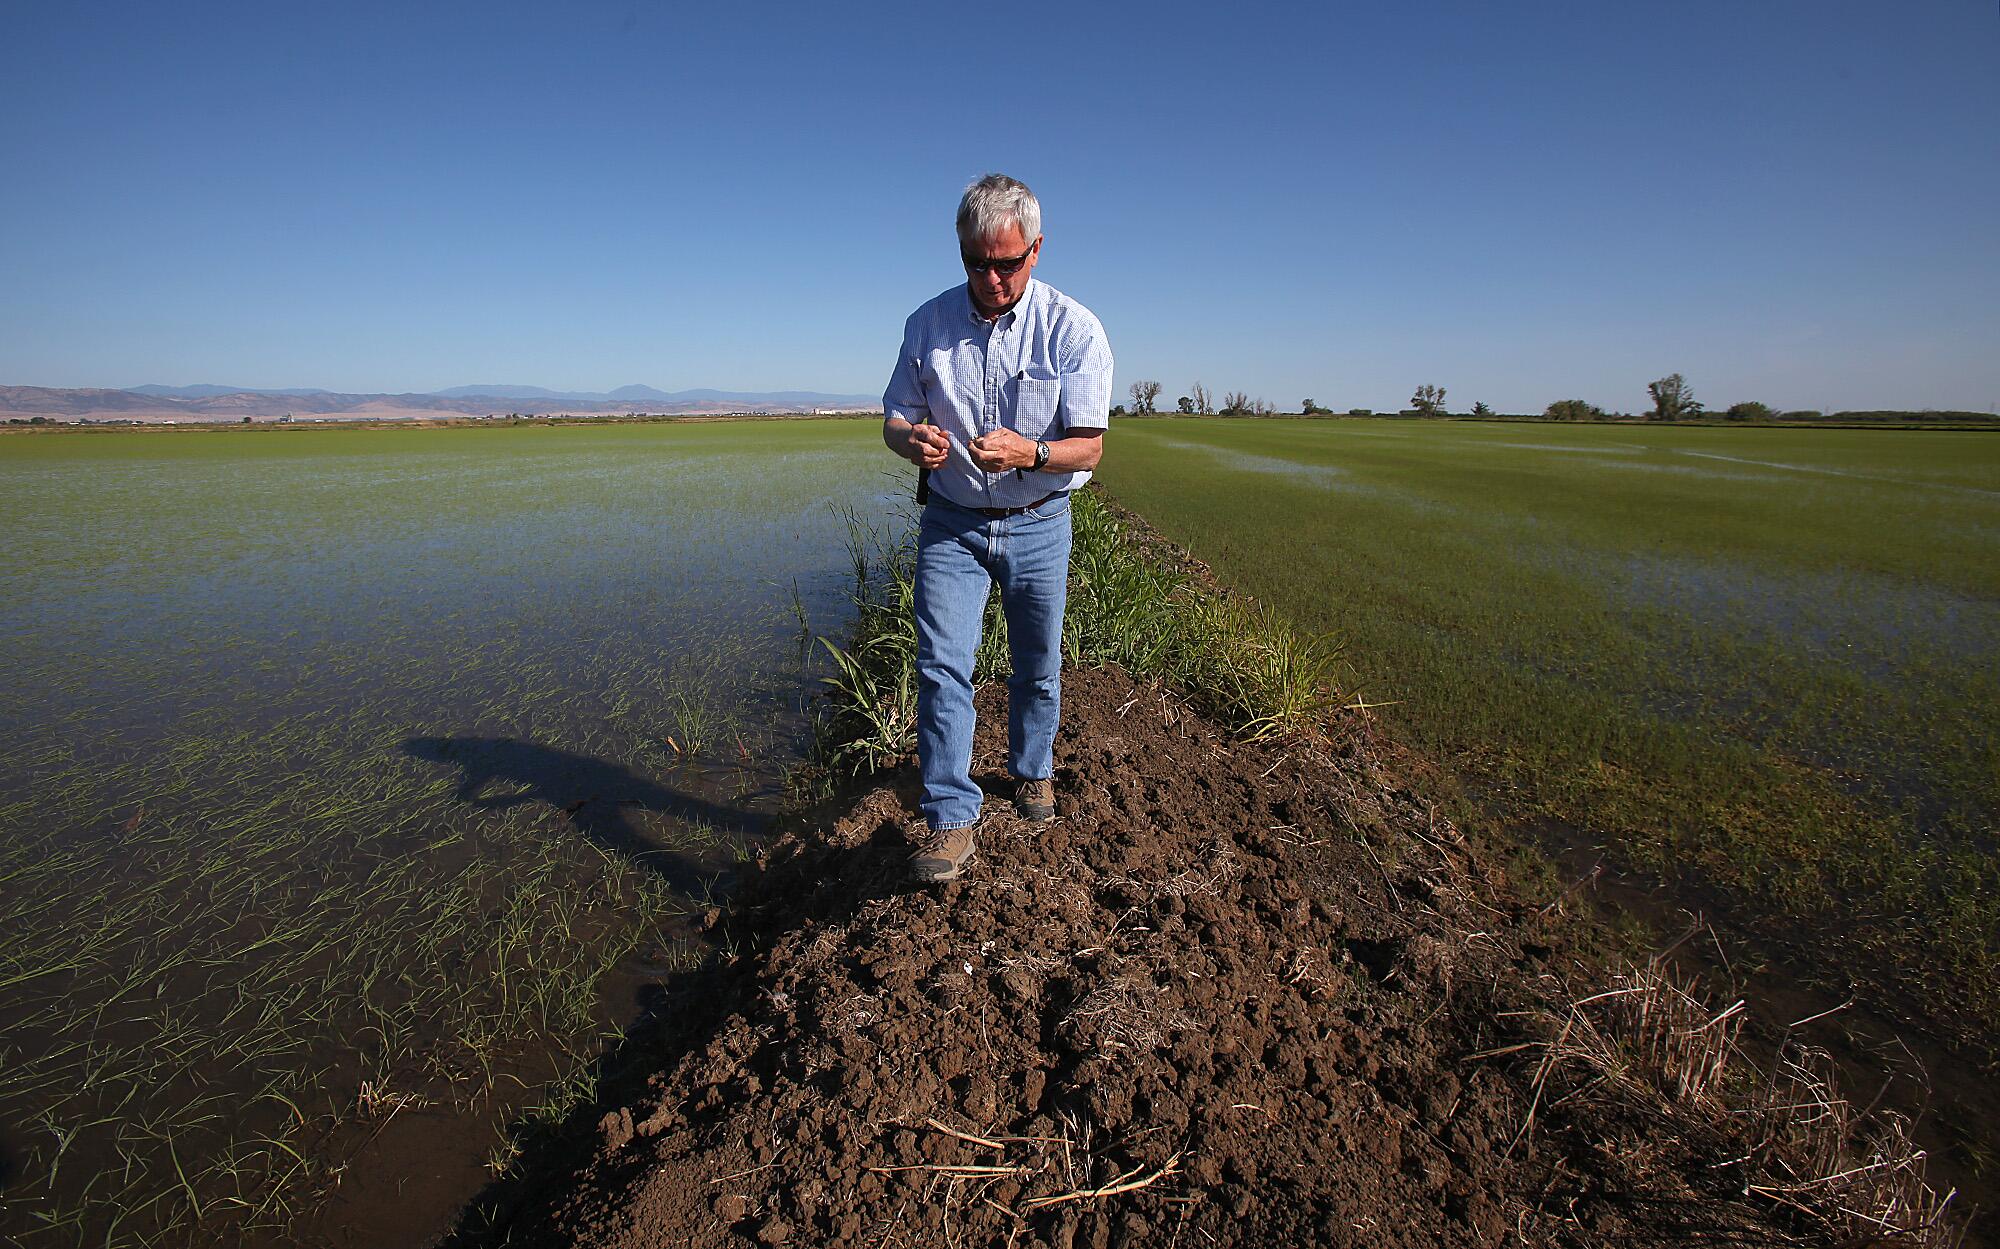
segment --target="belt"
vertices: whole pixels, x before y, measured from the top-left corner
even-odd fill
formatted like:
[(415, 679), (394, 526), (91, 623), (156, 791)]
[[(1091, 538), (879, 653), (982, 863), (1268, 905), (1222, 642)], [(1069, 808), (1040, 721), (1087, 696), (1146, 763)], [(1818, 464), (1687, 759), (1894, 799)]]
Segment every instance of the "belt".
[(992, 519), (1004, 518), (1017, 515), (1037, 507), (1066, 492), (1054, 491), (1028, 504), (1016, 507), (997, 508), (993, 507), (966, 507), (962, 509)]

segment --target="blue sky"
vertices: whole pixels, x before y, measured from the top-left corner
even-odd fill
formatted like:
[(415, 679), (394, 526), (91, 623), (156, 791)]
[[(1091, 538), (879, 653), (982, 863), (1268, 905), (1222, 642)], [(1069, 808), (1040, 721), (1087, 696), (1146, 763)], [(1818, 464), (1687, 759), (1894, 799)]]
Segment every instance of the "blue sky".
[(1278, 403), (1400, 408), (1419, 382), (1447, 386), (1450, 406), (1534, 410), (1565, 396), (1638, 411), (1647, 381), (1677, 370), (1711, 407), (1754, 398), (1785, 407), (1990, 407), (2000, 399), (2000, 14), (1995, 2), (1303, 5), (759, 5), (724, 13), (677, 5), (102, 4), (0, 4), (0, 384), (63, 386), (208, 383), (398, 391), (498, 382), (603, 390), (623, 384), (880, 393), (910, 308), (962, 278), (949, 221), (962, 185), (991, 168), (1021, 176), (1043, 199), (1047, 241), (1039, 275), (1097, 311), (1118, 354), (1118, 383), (1157, 378), (1171, 399), (1199, 380)]

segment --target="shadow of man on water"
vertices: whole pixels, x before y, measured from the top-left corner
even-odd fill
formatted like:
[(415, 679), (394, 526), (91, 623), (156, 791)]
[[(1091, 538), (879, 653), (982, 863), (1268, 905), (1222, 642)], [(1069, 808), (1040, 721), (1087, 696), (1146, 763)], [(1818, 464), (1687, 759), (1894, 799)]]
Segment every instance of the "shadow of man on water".
[[(542, 803), (565, 814), (574, 828), (600, 846), (617, 852), (658, 875), (676, 891), (699, 900), (727, 889), (733, 874), (725, 871), (702, 872), (694, 855), (657, 844), (627, 819), (627, 809), (659, 813), (686, 824), (699, 823), (719, 831), (746, 835), (764, 823), (758, 815), (673, 789), (615, 763), (511, 738), (455, 737), (416, 737), (401, 744), (406, 755), (462, 769), (455, 799), (478, 810), (503, 810), (529, 803)], [(487, 794), (486, 789), (497, 782), (515, 786), (514, 792)]]

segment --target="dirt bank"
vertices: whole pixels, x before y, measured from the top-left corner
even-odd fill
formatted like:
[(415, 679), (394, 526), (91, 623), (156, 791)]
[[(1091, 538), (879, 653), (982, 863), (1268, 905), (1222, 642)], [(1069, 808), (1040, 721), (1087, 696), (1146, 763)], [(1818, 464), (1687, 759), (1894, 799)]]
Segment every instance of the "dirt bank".
[[(542, 1148), (473, 1206), (454, 1245), (1392, 1245), (1826, 1243), (1803, 1217), (1751, 1196), (1724, 1132), (1675, 1118), (1626, 1081), (1537, 1081), (1550, 1017), (1604, 973), (1576, 965), (1536, 909), (1512, 901), (1505, 880), (1354, 741), (1320, 755), (1228, 742), (1163, 693), (1106, 670), (1067, 676), (1064, 732), (1057, 751), (1061, 819), (1037, 830), (993, 802), (975, 867), (962, 882), (922, 890), (904, 884), (901, 830), (915, 799), (907, 772), (781, 841), (713, 932), (737, 957), (666, 986), (653, 1014), (607, 1070), (595, 1134)], [(1004, 793), (998, 689), (985, 689), (975, 767), (991, 791)]]

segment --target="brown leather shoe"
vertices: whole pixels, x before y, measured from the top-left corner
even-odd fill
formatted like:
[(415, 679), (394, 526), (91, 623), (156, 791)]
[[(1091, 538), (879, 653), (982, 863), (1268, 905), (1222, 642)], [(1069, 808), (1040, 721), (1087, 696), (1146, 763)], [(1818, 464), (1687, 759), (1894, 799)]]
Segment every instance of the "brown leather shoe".
[(975, 828), (971, 826), (942, 830), (933, 830), (920, 821), (910, 829), (910, 839), (914, 848), (909, 861), (912, 879), (920, 883), (938, 883), (958, 879), (975, 855)]
[(1018, 780), (1014, 800), (1017, 811), (1023, 818), (1032, 823), (1043, 823), (1053, 819), (1055, 812), (1055, 799), (1052, 779)]

